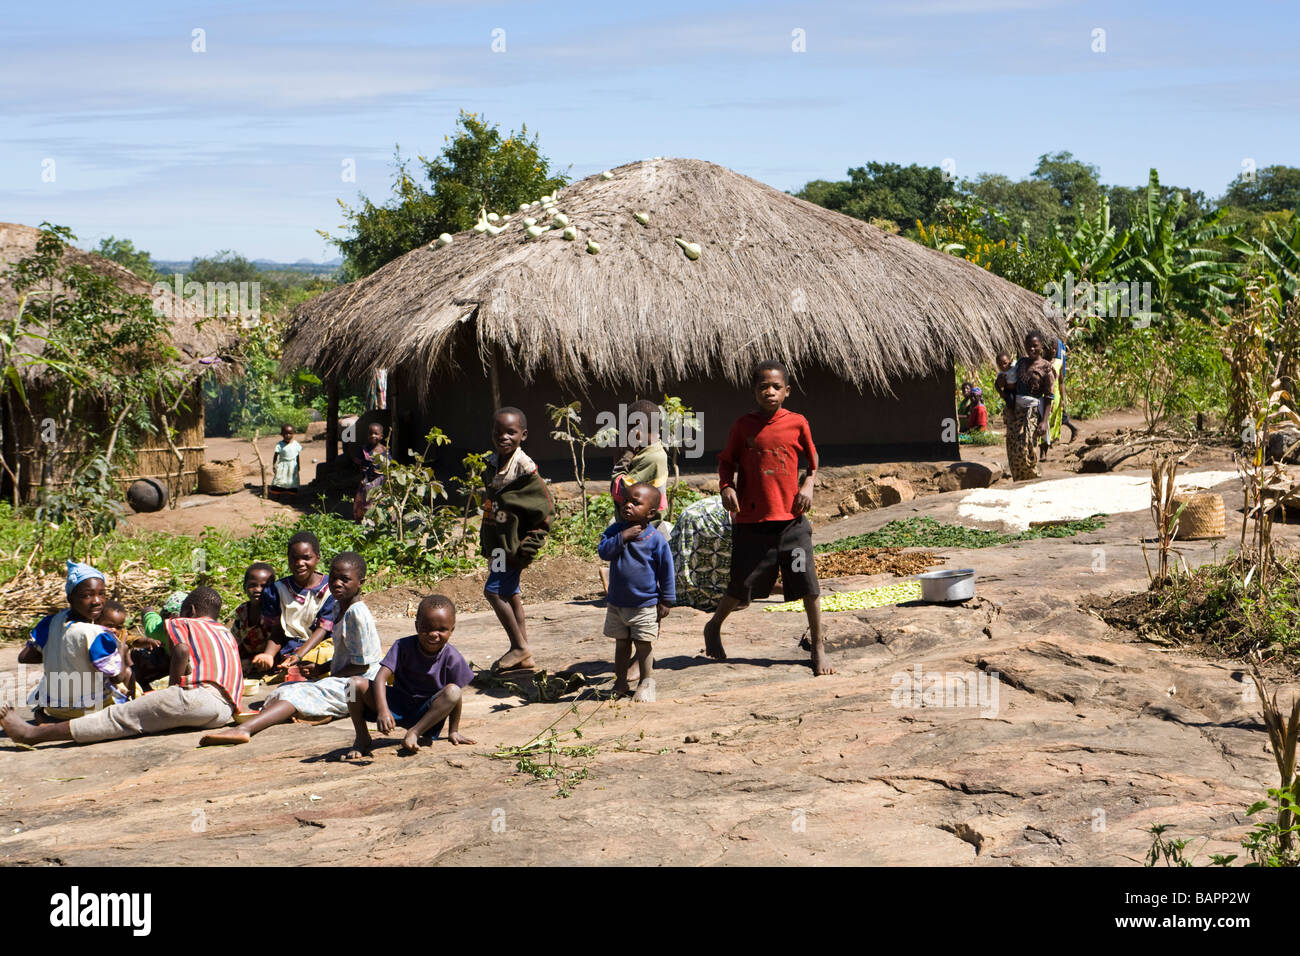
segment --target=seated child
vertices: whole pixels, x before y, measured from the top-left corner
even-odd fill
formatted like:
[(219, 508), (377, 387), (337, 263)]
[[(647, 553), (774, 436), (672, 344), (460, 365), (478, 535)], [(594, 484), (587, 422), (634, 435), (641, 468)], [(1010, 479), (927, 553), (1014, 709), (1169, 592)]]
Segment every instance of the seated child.
[(968, 380), (960, 386), (961, 399), (957, 407), (959, 430), (966, 431), (969, 427), (969, 420), (970, 410), (973, 403), (971, 399), (973, 388), (972, 384)]
[(262, 625), (261, 597), (263, 593), (274, 580), (275, 569), (266, 562), (255, 562), (247, 568), (243, 582), (243, 589), (248, 599), (237, 607), (230, 628), (239, 645), (242, 664), (246, 670), (251, 670), (251, 661), (266, 649), (267, 637)]
[(654, 503), (651, 524), (661, 519), (659, 513), (666, 504), (666, 492), (668, 480), (668, 456), (660, 438), (661, 409), (653, 401), (637, 400), (628, 407), (628, 445), (614, 465), (610, 493), (616, 505), (623, 501), (627, 489), (639, 482), (649, 483), (659, 491), (659, 501)]
[(355, 495), (353, 505), (353, 521), (361, 522), (370, 506), (369, 495), (384, 483), (383, 465), (389, 460), (388, 450), (384, 443), (384, 426), (378, 422), (372, 422), (368, 427), (366, 444), (359, 449), (359, 454), (354, 460), (361, 470), (361, 483)]
[(987, 426), (987, 410), (984, 405), (982, 388), (976, 386), (971, 389), (970, 405), (965, 430), (969, 432), (977, 432), (984, 431)]
[(304, 531), (291, 536), (287, 550), (291, 575), (276, 582), (261, 593), (262, 628), (267, 640), (264, 650), (252, 659), (251, 665), (258, 674), (278, 668), (284, 672), (283, 679), (290, 682), (314, 677), (315, 666), (333, 658), (333, 645), (328, 641), (336, 616), (336, 603), (329, 590), (329, 578), (316, 570), (320, 557), (320, 545), (315, 535)]
[(526, 416), (517, 407), (503, 407), (494, 413), (492, 425), (492, 440), (495, 452), (489, 459), (489, 477), (485, 491), (480, 533), (481, 554), (489, 560), (490, 572), (484, 587), (484, 595), (507, 634), (511, 648), (492, 665), (498, 671), (531, 669), (535, 666), (528, 643), (520, 582), (522, 571), (530, 564), (545, 541), (554, 509), (549, 492), (534, 463), (521, 447), (528, 434)]
[(343, 758), (350, 761), (371, 755), (372, 741), (366, 723), (374, 720), (379, 732), (386, 735), (398, 725), (408, 730), (401, 746), (411, 752), (418, 752), (420, 737), (436, 737), (448, 721), (447, 739), (454, 745), (476, 743), (459, 732), (462, 690), (474, 679), (474, 673), (458, 650), (449, 643), (456, 621), (455, 604), (443, 594), (425, 596), (419, 605), (415, 620), (415, 634), (398, 640), (389, 650), (373, 679), (353, 677), (349, 708), (356, 734), (353, 748)]
[(221, 597), (212, 588), (201, 587), (190, 593), (178, 617), (166, 621), (164, 643), (171, 657), (170, 687), (77, 718), (41, 725), (27, 724), (18, 718), (12, 708), (0, 705), (0, 725), (12, 740), (28, 746), (43, 742), (68, 741), (87, 743), (160, 732), (181, 727), (209, 728), (227, 723), (238, 710), (243, 681), (236, 644), (230, 632), (215, 620), (220, 613)]
[(183, 603), (188, 596), (187, 592), (177, 591), (170, 595), (160, 609), (147, 608), (142, 615), (142, 627), (146, 637), (132, 641), (129, 654), (133, 674), (130, 696), (137, 696), (137, 687), (145, 691), (151, 690), (153, 684), (167, 678), (170, 670), (170, 659), (164, 645), (166, 637), (165, 622), (179, 616)]
[(295, 430), (290, 424), (283, 424), (281, 431), (282, 440), (276, 445), (273, 457), (273, 476), (271, 486), (269, 490), (272, 497), (282, 497), (295, 498), (300, 486), (300, 457), (303, 446), (295, 440)]
[(120, 649), (126, 646), (127, 640), (126, 628), (127, 610), (123, 603), (114, 599), (104, 601), (103, 609), (97, 622), (102, 628), (112, 634), (118, 642)]
[(35, 708), (37, 719), (67, 720), (126, 698), (119, 687), (130, 678), (130, 666), (124, 662), (116, 635), (98, 622), (106, 605), (104, 575), (94, 567), (68, 560), (65, 587), (69, 608), (43, 618), (31, 632), (29, 641), (17, 657), (20, 664), (43, 663), (44, 671), (41, 680), (26, 702)]
[(652, 485), (641, 482), (628, 487), (619, 518), (606, 529), (598, 545), (599, 558), (610, 562), (608, 598), (604, 634), (616, 640), (614, 695), (626, 695), (629, 691), (629, 669), (635, 642), (638, 685), (633, 699), (637, 702), (654, 702), (655, 690), (652, 674), (652, 642), (658, 637), (659, 623), (669, 612), (676, 599), (674, 565), (668, 542), (648, 524), (660, 492)]
[(374, 617), (359, 596), (365, 579), (366, 565), (364, 558), (353, 552), (342, 552), (330, 564), (329, 588), (337, 603), (339, 618), (333, 634), (334, 655), (328, 677), (315, 681), (304, 681), (280, 685), (270, 693), (258, 715), (233, 728), (206, 735), (200, 741), (200, 746), (247, 743), (253, 736), (269, 727), (291, 720), (317, 723), (347, 716), (352, 677), (358, 676), (368, 680), (373, 679), (384, 656)]

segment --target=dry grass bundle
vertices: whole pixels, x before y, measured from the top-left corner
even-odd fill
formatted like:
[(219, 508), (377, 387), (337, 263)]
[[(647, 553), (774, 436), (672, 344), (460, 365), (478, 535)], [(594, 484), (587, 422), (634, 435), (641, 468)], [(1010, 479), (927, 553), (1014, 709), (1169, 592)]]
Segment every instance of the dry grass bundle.
[[(494, 352), (507, 357), (526, 382), (544, 369), (565, 385), (630, 383), (652, 388), (695, 377), (724, 377), (739, 386), (756, 359), (779, 355), (797, 376), (801, 369), (825, 368), (849, 383), (886, 392), (896, 376), (949, 367), (954, 360), (974, 365), (992, 361), (996, 349), (1044, 321), (1041, 297), (965, 261), (791, 196), (713, 163), (687, 159), (657, 159), (621, 165), (608, 180), (594, 175), (560, 191), (554, 211), (564, 213), (581, 238), (597, 241), (600, 255), (584, 252), (585, 243), (565, 241), (557, 229), (528, 239), (522, 219), (541, 211), (497, 210), (513, 216), (499, 235), (463, 231), (448, 246), (417, 248), (356, 282), (313, 298), (296, 312), (284, 358), (286, 368), (303, 365), (360, 381), (373, 367), (431, 369), (452, 363), (451, 344), (460, 325), (473, 319), (478, 356), (486, 368)], [(683, 253), (679, 238), (701, 247), (697, 260)]]
[[(8, 582), (0, 585), (0, 592), (6, 596), (0, 611), (0, 641), (24, 638), (39, 618), (66, 607), (65, 578), (62, 574), (24, 569)], [(116, 570), (104, 570), (108, 597), (121, 601), (134, 613), (147, 606), (160, 606), (173, 589), (168, 572), (146, 568), (140, 560), (122, 563)]]

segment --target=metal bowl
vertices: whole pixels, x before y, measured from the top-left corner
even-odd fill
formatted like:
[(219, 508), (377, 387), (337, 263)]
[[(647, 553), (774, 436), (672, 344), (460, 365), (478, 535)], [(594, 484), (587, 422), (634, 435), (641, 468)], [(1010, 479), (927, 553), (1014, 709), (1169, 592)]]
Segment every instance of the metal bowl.
[(917, 576), (922, 586), (922, 600), (929, 603), (953, 603), (969, 600), (975, 596), (975, 570), (968, 568), (925, 573)]

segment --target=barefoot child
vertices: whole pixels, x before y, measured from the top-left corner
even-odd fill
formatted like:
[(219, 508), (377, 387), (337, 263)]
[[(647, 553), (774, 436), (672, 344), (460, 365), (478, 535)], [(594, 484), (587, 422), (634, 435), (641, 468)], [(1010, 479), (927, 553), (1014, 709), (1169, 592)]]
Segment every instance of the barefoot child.
[(100, 622), (106, 603), (104, 575), (92, 566), (68, 560), (65, 587), (68, 608), (42, 619), (31, 632), (29, 641), (19, 654), (18, 662), (24, 664), (43, 664), (43, 676), (26, 703), (35, 708), (37, 719), (67, 720), (104, 707), (125, 696), (118, 690), (130, 677), (130, 667), (124, 661), (116, 636)]
[(358, 676), (370, 681), (378, 670), (384, 654), (373, 616), (359, 596), (365, 580), (366, 564), (364, 558), (353, 552), (342, 552), (333, 559), (330, 566), (329, 587), (338, 607), (338, 623), (333, 634), (334, 653), (329, 676), (319, 680), (282, 684), (269, 694), (259, 714), (235, 727), (204, 736), (200, 741), (200, 746), (247, 743), (254, 735), (274, 725), (296, 719), (317, 723), (348, 716), (351, 677)]
[(248, 599), (237, 607), (230, 628), (239, 645), (242, 664), (246, 671), (253, 671), (252, 661), (266, 649), (267, 633), (262, 625), (261, 597), (274, 580), (275, 569), (268, 563), (256, 562), (247, 567), (243, 582), (243, 589)]
[[(782, 407), (790, 392), (787, 369), (778, 361), (763, 361), (755, 367), (752, 378), (758, 410), (735, 421), (718, 462), (722, 503), (733, 517), (730, 580), (727, 591), (704, 631), (708, 656), (721, 660), (727, 658), (721, 640), (721, 626), (730, 613), (753, 597), (766, 597), (771, 591), (779, 568), (787, 600), (802, 599), (808, 620), (812, 669), (817, 676), (834, 673), (823, 646), (817, 581), (811, 537), (811, 527), (805, 513), (811, 506), (818, 460), (807, 419)], [(811, 465), (801, 486), (798, 480), (798, 458), (802, 453)]]
[(265, 649), (253, 658), (252, 666), (258, 674), (277, 668), (285, 672), (285, 681), (291, 681), (311, 678), (315, 663), (332, 658), (333, 648), (327, 640), (333, 628), (336, 617), (336, 603), (329, 590), (329, 579), (316, 571), (320, 558), (320, 543), (313, 533), (304, 531), (291, 536), (287, 547), (288, 561), (291, 574), (263, 591), (261, 598), (262, 627), (267, 639)]
[(361, 483), (354, 497), (353, 508), (353, 520), (358, 523), (363, 519), (370, 506), (369, 495), (380, 487), (384, 481), (383, 467), (390, 457), (384, 442), (384, 426), (378, 422), (372, 422), (368, 427), (366, 444), (360, 450), (358, 455), (354, 460), (361, 470)]
[(372, 742), (366, 723), (374, 720), (380, 733), (386, 735), (399, 725), (407, 730), (402, 746), (409, 752), (418, 752), (420, 737), (437, 737), (446, 721), (448, 725), (447, 739), (454, 745), (476, 743), (459, 732), (462, 690), (474, 679), (474, 673), (457, 649), (448, 643), (456, 623), (455, 604), (442, 594), (428, 595), (420, 602), (415, 619), (415, 635), (401, 638), (391, 647), (373, 679), (354, 676), (349, 708), (356, 733), (354, 747), (343, 759), (356, 759), (370, 755)]
[(189, 594), (180, 616), (166, 623), (166, 638), (171, 660), (170, 687), (77, 718), (43, 725), (31, 725), (20, 720), (10, 706), (0, 707), (0, 725), (12, 740), (30, 746), (40, 742), (71, 741), (87, 743), (160, 732), (181, 727), (210, 728), (227, 723), (238, 709), (243, 684), (237, 648), (231, 633), (215, 619), (220, 614), (221, 598), (212, 588), (200, 587)]
[(276, 445), (273, 456), (273, 476), (270, 491), (272, 497), (282, 497), (295, 498), (300, 486), (300, 457), (303, 446), (295, 440), (295, 429), (290, 424), (283, 424), (281, 431), (281, 441)]
[(616, 640), (614, 694), (620, 696), (629, 693), (629, 669), (635, 644), (638, 685), (633, 699), (637, 702), (654, 702), (655, 690), (652, 674), (652, 643), (658, 636), (659, 622), (667, 616), (676, 599), (674, 566), (668, 540), (648, 525), (659, 501), (659, 491), (651, 483), (639, 482), (628, 488), (620, 510), (620, 518), (606, 529), (598, 545), (598, 557), (610, 562), (608, 597), (604, 634)]
[(489, 460), (491, 477), (487, 485), (481, 525), (481, 553), (489, 559), (490, 574), (485, 584), (484, 595), (506, 632), (511, 648), (493, 664), (493, 670), (531, 669), (535, 666), (528, 643), (520, 585), (521, 573), (533, 560), (546, 538), (553, 509), (551, 498), (534, 462), (520, 448), (527, 437), (527, 421), (522, 410), (504, 406), (493, 415), (492, 440), (495, 452)]

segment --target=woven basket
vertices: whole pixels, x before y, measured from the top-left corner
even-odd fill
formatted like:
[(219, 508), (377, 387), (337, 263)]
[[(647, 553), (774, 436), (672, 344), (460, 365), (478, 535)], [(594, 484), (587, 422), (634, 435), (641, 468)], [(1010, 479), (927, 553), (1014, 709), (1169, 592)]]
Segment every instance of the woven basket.
[(1225, 536), (1225, 509), (1222, 494), (1203, 492), (1175, 494), (1172, 502), (1175, 511), (1185, 505), (1178, 519), (1178, 528), (1176, 536), (1177, 540), (1189, 540), (1221, 538)]
[(231, 460), (207, 462), (198, 468), (197, 481), (197, 491), (203, 494), (222, 495), (244, 490), (244, 466), (238, 458)]

